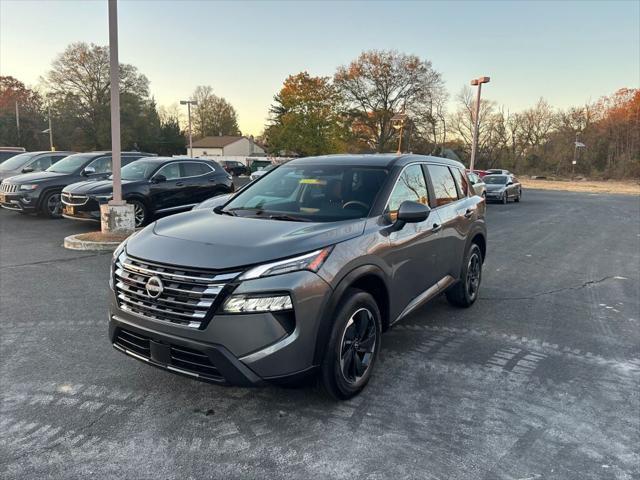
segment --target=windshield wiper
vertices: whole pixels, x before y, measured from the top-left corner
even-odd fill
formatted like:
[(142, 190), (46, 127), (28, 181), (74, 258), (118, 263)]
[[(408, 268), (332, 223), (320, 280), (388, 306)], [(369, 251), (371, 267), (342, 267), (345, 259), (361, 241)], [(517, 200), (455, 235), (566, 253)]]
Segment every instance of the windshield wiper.
[(311, 220), (301, 217), (297, 217), (286, 215), (271, 215), (270, 214), (269, 219), (276, 220), (288, 221), (305, 222), (310, 222)]
[(237, 214), (231, 210), (225, 210), (221, 207), (223, 206), (218, 206), (213, 209), (214, 213), (219, 214), (227, 215), (232, 216), (237, 216)]

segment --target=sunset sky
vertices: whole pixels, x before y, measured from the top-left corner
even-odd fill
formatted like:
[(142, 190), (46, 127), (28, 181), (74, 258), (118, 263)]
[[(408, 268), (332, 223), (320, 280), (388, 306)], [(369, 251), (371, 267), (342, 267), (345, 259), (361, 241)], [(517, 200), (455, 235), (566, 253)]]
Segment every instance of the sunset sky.
[[(338, 65), (346, 64), (366, 49), (395, 49), (431, 60), (435, 69), (441, 72), (452, 97), (474, 76), (489, 75), (492, 81), (483, 91), (487, 97), (512, 110), (526, 108), (543, 96), (556, 108), (582, 104), (623, 87), (640, 87), (640, 2), (381, 2), (299, 2), (119, 1), (120, 61), (137, 66), (150, 80), (152, 92), (159, 105), (167, 105), (188, 97), (197, 85), (211, 85), (217, 95), (227, 98), (236, 108), (242, 133), (258, 135), (262, 130), (272, 98), (288, 75), (306, 70), (313, 75), (332, 75)], [(57, 54), (73, 41), (108, 44), (107, 0), (31, 1), (0, 0), (0, 74), (13, 76), (31, 86), (37, 86), (39, 76), (44, 74)]]

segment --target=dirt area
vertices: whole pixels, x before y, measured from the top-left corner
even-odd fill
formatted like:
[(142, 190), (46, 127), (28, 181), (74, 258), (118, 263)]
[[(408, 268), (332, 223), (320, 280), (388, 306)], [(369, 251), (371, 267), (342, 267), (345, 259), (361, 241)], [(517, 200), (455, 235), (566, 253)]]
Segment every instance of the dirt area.
[(128, 235), (112, 234), (106, 234), (98, 231), (96, 232), (90, 232), (77, 235), (76, 238), (83, 241), (102, 242), (121, 242), (128, 237)]
[(587, 180), (578, 180), (574, 181), (564, 180), (533, 180), (520, 177), (520, 180), (524, 188), (556, 190), (596, 193), (625, 194), (640, 195), (640, 183), (637, 181), (609, 181)]

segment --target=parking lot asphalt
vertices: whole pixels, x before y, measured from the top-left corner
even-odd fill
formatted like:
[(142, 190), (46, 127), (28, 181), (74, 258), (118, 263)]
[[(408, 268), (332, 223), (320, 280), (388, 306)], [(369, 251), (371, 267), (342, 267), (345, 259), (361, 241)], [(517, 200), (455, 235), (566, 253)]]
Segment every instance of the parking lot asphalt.
[(107, 281), (110, 255), (67, 251), (61, 247), (63, 236), (96, 227), (66, 220), (45, 220), (0, 210), (0, 477), (4, 479), (80, 478), (161, 479), (209, 478), (504, 479), (640, 479), (640, 198), (546, 191), (525, 191), (522, 203), (488, 206), (489, 245), (480, 298), (470, 310), (455, 309), (439, 298), (383, 335), (381, 356), (370, 384), (361, 395), (347, 402), (333, 403), (312, 387), (247, 389), (214, 386), (159, 371), (114, 351), (107, 338)]

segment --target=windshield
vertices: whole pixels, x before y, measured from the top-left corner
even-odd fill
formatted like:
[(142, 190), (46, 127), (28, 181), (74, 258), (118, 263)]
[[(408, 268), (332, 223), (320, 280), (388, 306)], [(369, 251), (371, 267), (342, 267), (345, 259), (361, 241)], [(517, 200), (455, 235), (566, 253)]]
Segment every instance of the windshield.
[(45, 170), (48, 172), (52, 172), (69, 174), (74, 172), (85, 165), (89, 161), (96, 157), (95, 155), (79, 154), (75, 154), (67, 157), (57, 162), (50, 167)]
[(3, 162), (0, 166), (0, 171), (16, 170), (32, 159), (37, 153), (30, 152), (32, 153), (24, 153), (16, 155)]
[(387, 173), (385, 169), (362, 166), (336, 165), (289, 165), (281, 167), (245, 189), (226, 206), (223, 212), (243, 216), (255, 216), (261, 218), (271, 218), (283, 220), (327, 222), (366, 217), (369, 213), (377, 195), (385, 181)]
[(150, 178), (153, 172), (157, 169), (159, 165), (157, 161), (149, 161), (139, 160), (131, 163), (122, 168), (121, 173), (122, 180), (141, 180)]
[(484, 183), (487, 184), (506, 184), (508, 179), (508, 177), (503, 175), (488, 175), (483, 178)]

